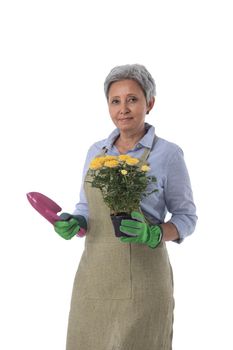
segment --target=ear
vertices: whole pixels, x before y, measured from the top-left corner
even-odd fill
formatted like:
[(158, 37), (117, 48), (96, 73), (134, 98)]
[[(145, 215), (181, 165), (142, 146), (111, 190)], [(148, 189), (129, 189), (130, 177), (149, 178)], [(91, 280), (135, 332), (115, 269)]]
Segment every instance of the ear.
[(147, 113), (145, 114), (149, 114), (149, 113), (152, 109), (154, 105), (155, 101), (155, 98), (154, 95), (148, 103), (147, 106)]

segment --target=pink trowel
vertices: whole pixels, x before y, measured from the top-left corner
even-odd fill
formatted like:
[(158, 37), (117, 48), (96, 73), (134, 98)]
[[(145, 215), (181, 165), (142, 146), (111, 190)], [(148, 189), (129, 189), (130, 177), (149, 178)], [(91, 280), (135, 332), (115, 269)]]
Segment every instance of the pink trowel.
[[(59, 205), (52, 200), (46, 196), (38, 192), (29, 192), (27, 195), (28, 200), (35, 210), (36, 210), (46, 219), (52, 224), (54, 225), (55, 222), (61, 220), (61, 218), (56, 214), (62, 210), (62, 209)], [(85, 230), (81, 227), (77, 235), (81, 237), (85, 235)]]
[(61, 218), (56, 214), (62, 210), (62, 209), (59, 205), (46, 196), (38, 192), (29, 192), (27, 195), (28, 200), (35, 210), (36, 210), (46, 219), (52, 224), (53, 224)]

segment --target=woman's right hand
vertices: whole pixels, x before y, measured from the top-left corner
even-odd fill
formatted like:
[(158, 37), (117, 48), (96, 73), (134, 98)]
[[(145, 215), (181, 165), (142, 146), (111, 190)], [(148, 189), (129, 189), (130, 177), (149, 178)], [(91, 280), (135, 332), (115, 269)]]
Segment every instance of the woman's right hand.
[(67, 240), (71, 239), (73, 237), (77, 234), (80, 229), (79, 221), (70, 214), (66, 213), (62, 213), (60, 216), (61, 220), (56, 221), (54, 225), (54, 228), (57, 233), (63, 238)]

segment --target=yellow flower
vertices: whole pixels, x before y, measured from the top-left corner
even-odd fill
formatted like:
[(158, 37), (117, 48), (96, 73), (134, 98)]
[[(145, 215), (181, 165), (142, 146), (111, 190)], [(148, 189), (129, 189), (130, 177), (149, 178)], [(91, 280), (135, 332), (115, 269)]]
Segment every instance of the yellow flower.
[(124, 175), (126, 175), (128, 172), (125, 170), (121, 170), (121, 174)]
[(125, 160), (132, 158), (128, 155), (119, 155), (118, 158), (120, 161), (127, 161)]
[(150, 169), (150, 167), (146, 165), (143, 165), (141, 168), (142, 171), (145, 172), (149, 171)]
[(93, 170), (95, 170), (101, 168), (103, 165), (102, 161), (101, 161), (97, 158), (95, 159), (93, 159), (90, 164), (89, 168)]
[(108, 155), (104, 157), (101, 157), (105, 160), (103, 161), (116, 160), (117, 158), (117, 156), (114, 156)]
[(104, 164), (104, 166), (112, 168), (118, 166), (119, 164), (120, 163), (116, 160), (108, 160), (110, 161), (106, 161)]
[(105, 156), (102, 156), (94, 158), (103, 164), (101, 165), (103, 165), (106, 159), (106, 157)]
[(126, 160), (126, 163), (129, 165), (136, 165), (139, 161), (139, 159), (131, 157), (130, 158)]

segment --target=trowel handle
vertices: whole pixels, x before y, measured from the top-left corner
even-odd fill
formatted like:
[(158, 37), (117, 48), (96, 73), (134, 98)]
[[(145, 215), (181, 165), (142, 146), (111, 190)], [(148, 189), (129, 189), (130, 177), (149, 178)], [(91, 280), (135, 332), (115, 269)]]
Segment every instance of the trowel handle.
[(77, 234), (78, 237), (84, 237), (86, 234), (86, 230), (84, 228), (80, 228), (80, 229)]

